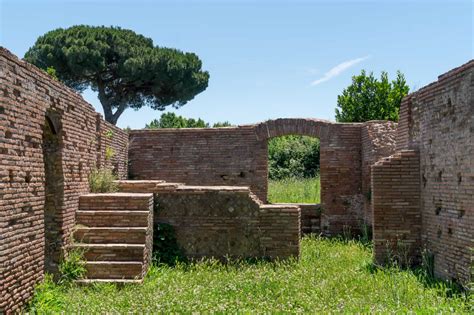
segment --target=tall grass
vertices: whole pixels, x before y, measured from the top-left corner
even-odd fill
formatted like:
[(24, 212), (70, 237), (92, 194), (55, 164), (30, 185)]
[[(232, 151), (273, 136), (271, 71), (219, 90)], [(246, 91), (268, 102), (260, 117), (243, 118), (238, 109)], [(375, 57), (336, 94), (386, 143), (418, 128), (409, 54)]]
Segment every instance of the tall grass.
[(318, 176), (314, 178), (290, 178), (279, 180), (269, 180), (268, 191), (268, 199), (270, 203), (320, 203), (320, 180)]
[(127, 285), (120, 287), (109, 284), (100, 284), (87, 287), (63, 287), (48, 283), (39, 286), (30, 309), (45, 312), (82, 313), (86, 314), (105, 313), (221, 313), (354, 313), (469, 313), (467, 295), (458, 294), (442, 282), (427, 286), (415, 272), (396, 269), (377, 269), (372, 266), (372, 251), (358, 242), (309, 237), (302, 240), (302, 251), (300, 259), (283, 262), (262, 262), (252, 263), (238, 262), (226, 264), (211, 260), (190, 264), (179, 264), (174, 267), (162, 265), (152, 267), (142, 285)]

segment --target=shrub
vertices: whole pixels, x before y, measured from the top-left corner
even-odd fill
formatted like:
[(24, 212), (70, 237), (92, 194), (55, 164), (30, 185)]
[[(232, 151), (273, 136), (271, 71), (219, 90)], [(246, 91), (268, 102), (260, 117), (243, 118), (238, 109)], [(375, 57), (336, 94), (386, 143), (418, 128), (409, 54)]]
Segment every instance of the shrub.
[(268, 143), (269, 163), (269, 179), (282, 179), (291, 177), (302, 178), (316, 177), (319, 171), (319, 158), (320, 152), (318, 139), (306, 136), (297, 136), (292, 135), (288, 136), (284, 136), (271, 139)]
[(98, 193), (117, 192), (118, 188), (117, 184), (114, 182), (117, 178), (110, 169), (94, 169), (91, 173), (89, 177), (89, 181), (90, 191), (94, 193)]

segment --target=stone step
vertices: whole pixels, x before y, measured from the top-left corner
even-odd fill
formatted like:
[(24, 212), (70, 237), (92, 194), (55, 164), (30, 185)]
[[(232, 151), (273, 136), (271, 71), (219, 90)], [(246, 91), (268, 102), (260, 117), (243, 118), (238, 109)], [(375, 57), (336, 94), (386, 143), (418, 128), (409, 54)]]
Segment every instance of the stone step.
[(98, 262), (87, 262), (85, 265), (87, 272), (87, 279), (142, 279), (143, 263), (138, 261), (132, 262), (103, 261)]
[(83, 256), (88, 262), (107, 261), (144, 261), (145, 245), (143, 244), (91, 244), (77, 243), (70, 246), (74, 248), (83, 250)]
[(148, 218), (151, 212), (147, 211), (87, 211), (77, 210), (76, 213), (76, 224), (88, 227), (148, 227)]
[(130, 284), (141, 284), (143, 283), (143, 279), (102, 279), (98, 278), (96, 279), (83, 279), (75, 280), (75, 284), (76, 283), (80, 285), (87, 285), (97, 283), (110, 283), (119, 285)]
[(128, 211), (138, 210), (139, 211), (147, 210), (151, 209), (153, 200), (152, 198), (153, 194), (149, 193), (105, 193), (101, 194), (90, 194), (79, 196), (79, 210), (83, 211), (94, 210), (105, 210)]
[(80, 226), (75, 228), (74, 237), (75, 241), (80, 243), (101, 244), (121, 243), (124, 244), (143, 244), (146, 242), (146, 238), (147, 228), (143, 227), (84, 227)]

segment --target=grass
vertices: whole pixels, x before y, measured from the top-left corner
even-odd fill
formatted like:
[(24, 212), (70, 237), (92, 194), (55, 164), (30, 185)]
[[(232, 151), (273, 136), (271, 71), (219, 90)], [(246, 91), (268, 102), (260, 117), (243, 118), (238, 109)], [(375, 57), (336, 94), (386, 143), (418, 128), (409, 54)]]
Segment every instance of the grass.
[(206, 261), (173, 267), (153, 265), (142, 285), (126, 285), (120, 288), (109, 284), (101, 284), (85, 287), (53, 285), (50, 281), (38, 286), (30, 311), (42, 313), (60, 312), (69, 313), (204, 313), (216, 312), (245, 313), (326, 313), (330, 312), (369, 313), (469, 313), (467, 296), (453, 292), (451, 288), (443, 283), (433, 283), (429, 285), (413, 271), (403, 271), (396, 268), (380, 269), (372, 267), (372, 249), (357, 242), (307, 237), (302, 240), (301, 259), (283, 262), (233, 263), (226, 265), (216, 261)]
[(315, 178), (291, 178), (280, 180), (269, 180), (268, 193), (268, 199), (270, 203), (320, 203), (320, 181), (319, 176)]

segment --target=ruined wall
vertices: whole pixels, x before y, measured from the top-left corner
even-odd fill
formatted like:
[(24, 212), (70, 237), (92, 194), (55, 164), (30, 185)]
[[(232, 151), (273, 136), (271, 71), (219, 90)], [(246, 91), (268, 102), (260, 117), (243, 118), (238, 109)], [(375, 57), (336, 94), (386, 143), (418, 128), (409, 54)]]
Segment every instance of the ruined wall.
[(373, 236), (375, 259), (380, 264), (386, 263), (391, 259), (395, 259), (404, 265), (420, 263), (421, 233), (420, 193), (419, 158), (418, 152), (411, 150), (403, 150), (389, 157), (383, 159), (372, 166), (373, 218)]
[(0, 312), (19, 310), (22, 305), (31, 295), (35, 283), (42, 279), (44, 269), (55, 272), (62, 247), (68, 242), (71, 229), (74, 224), (79, 195), (88, 192), (88, 175), (97, 160), (97, 115), (91, 105), (87, 103), (77, 94), (35, 67), (18, 59), (5, 49), (0, 48), (0, 271)]
[[(347, 226), (354, 231), (359, 230), (364, 214), (364, 196), (362, 192), (362, 182), (369, 182), (369, 172), (362, 173), (362, 156), (363, 152), (361, 130), (364, 124), (358, 123), (345, 124), (313, 119), (279, 119), (258, 124), (230, 128), (208, 129), (174, 129), (138, 130), (130, 132), (130, 173), (132, 179), (154, 179), (185, 183), (189, 185), (232, 185), (247, 186), (265, 203), (267, 199), (268, 156), (267, 143), (270, 138), (292, 134), (311, 136), (320, 138), (321, 200), (323, 233), (328, 234), (338, 234)], [(374, 156), (385, 153), (381, 148), (380, 133), (391, 129), (380, 122), (377, 127), (371, 128), (371, 138), (365, 142), (371, 141), (376, 143), (365, 156), (374, 160)]]
[(372, 193), (371, 186), (371, 166), (383, 157), (387, 157), (393, 154), (396, 149), (396, 137), (397, 123), (389, 121), (370, 121), (365, 123), (361, 130), (362, 144), (362, 192), (364, 203), (364, 209), (363, 220), (365, 224), (372, 225), (372, 210), (371, 197)]
[(249, 186), (256, 195), (266, 201), (267, 162), (267, 141), (258, 141), (255, 135), (254, 128), (250, 126), (232, 128), (204, 129), (198, 128), (186, 129), (135, 130), (130, 132), (130, 146), (129, 150), (130, 166), (130, 178), (141, 180), (165, 180), (169, 182), (179, 182), (191, 185), (230, 185)]
[[(439, 77), (437, 81), (408, 96), (403, 100), (400, 111), (400, 118), (397, 134), (397, 149), (411, 149), (419, 152), (420, 186), (419, 204), (422, 221), (421, 238), (424, 247), (434, 255), (435, 275), (445, 278), (453, 278), (467, 284), (471, 276), (470, 271), (473, 259), (471, 250), (474, 246), (474, 142), (474, 101), (473, 97), (474, 79), (474, 60)], [(399, 224), (409, 226), (413, 223), (411, 219), (399, 219)], [(378, 211), (374, 204), (374, 215)], [(403, 211), (403, 205), (398, 208)], [(402, 172), (401, 177), (407, 175)], [(375, 222), (379, 219), (374, 217)]]
[(278, 258), (282, 259), (299, 255), (300, 223), (300, 208), (296, 205), (263, 205), (250, 191), (247, 187), (229, 186), (189, 186), (149, 181), (122, 181), (118, 183), (122, 192), (155, 192), (155, 211), (154, 216), (155, 224), (166, 223), (174, 227), (178, 243), (183, 249), (186, 255), (191, 258), (212, 257), (221, 258), (253, 258), (257, 257)]
[(107, 168), (112, 169), (119, 179), (128, 179), (128, 133), (108, 122), (102, 119), (101, 115), (97, 113), (97, 167), (102, 168)]
[(416, 92), (405, 99), (403, 105), (403, 125), (409, 127), (400, 131), (400, 146), (420, 149), (421, 189), (421, 200), (423, 224), (422, 237), (428, 249), (434, 254), (436, 275), (446, 278), (455, 278), (467, 283), (469, 279), (473, 253), (470, 251), (474, 246), (474, 92), (474, 60), (439, 77), (438, 81)]

